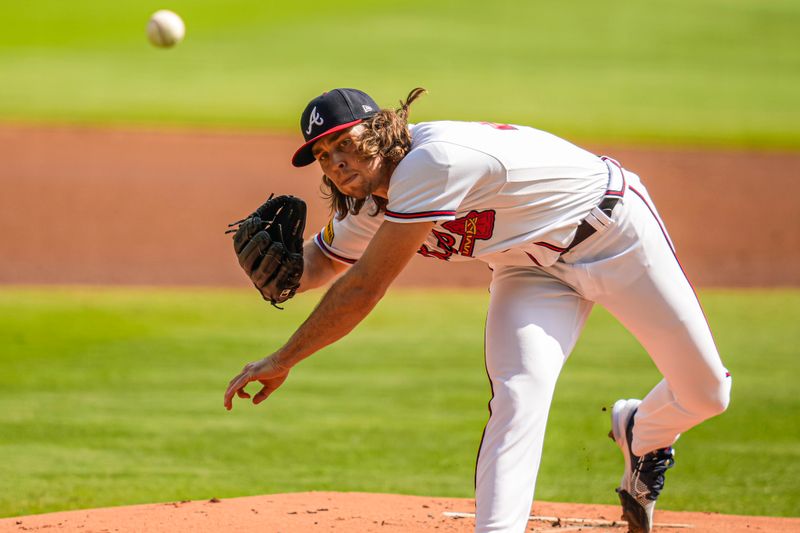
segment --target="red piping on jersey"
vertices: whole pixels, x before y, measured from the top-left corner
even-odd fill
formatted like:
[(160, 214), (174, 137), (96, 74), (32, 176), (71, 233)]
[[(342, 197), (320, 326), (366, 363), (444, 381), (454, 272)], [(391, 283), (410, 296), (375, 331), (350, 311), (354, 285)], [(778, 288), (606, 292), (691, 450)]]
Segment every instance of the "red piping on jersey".
[(356, 260), (345, 257), (337, 254), (330, 249), (325, 243), (321, 236), (321, 232), (316, 234), (315, 240), (317, 244), (322, 250), (325, 253), (331, 256), (336, 259), (349, 264), (353, 264), (357, 262)]
[(527, 252), (524, 253), (538, 266), (542, 266), (534, 256)]
[(535, 242), (536, 245), (544, 247), (557, 252), (561, 253), (565, 252), (568, 248), (564, 248), (542, 241), (538, 241), (540, 242)]
[(385, 216), (401, 219), (405, 219), (424, 218), (436, 216), (455, 216), (456, 212), (454, 211), (427, 211), (411, 213), (400, 213), (387, 210), (385, 212)]

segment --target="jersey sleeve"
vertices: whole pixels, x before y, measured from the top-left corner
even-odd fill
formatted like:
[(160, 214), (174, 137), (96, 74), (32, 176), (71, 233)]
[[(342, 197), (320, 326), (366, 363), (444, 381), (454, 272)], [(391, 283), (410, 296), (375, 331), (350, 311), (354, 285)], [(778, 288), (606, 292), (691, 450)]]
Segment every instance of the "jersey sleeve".
[(355, 263), (362, 255), (383, 220), (382, 214), (373, 217), (369, 215), (375, 205), (368, 201), (358, 215), (348, 214), (342, 221), (333, 216), (328, 224), (320, 230), (314, 238), (315, 243), (325, 255), (334, 260), (350, 265)]
[(388, 195), (389, 199), (385, 216), (386, 221), (399, 222), (412, 222), (453, 220), (459, 206), (466, 196), (473, 184), (469, 176), (459, 172), (457, 166), (453, 164), (453, 157), (450, 147), (445, 143), (432, 142), (410, 151), (399, 164), (392, 175)]

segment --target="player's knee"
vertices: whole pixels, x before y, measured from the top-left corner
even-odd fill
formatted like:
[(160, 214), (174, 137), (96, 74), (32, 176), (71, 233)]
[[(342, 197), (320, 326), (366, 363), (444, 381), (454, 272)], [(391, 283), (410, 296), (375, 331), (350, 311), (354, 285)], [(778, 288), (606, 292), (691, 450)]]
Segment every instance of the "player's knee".
[(516, 417), (524, 416), (524, 412), (529, 406), (528, 402), (524, 402), (524, 397), (519, 391), (512, 388), (503, 387), (495, 388), (493, 403), (503, 411)]
[(722, 413), (728, 408), (730, 400), (731, 380), (730, 376), (727, 372), (724, 376), (720, 377), (697, 392), (692, 399), (690, 409), (699, 417), (704, 419), (716, 416)]
[(721, 389), (709, 393), (704, 400), (702, 413), (707, 419), (718, 415), (724, 412), (727, 408), (729, 404), (729, 391)]
[(518, 380), (495, 385), (494, 391), (493, 406), (493, 416), (498, 415), (508, 418), (508, 423), (526, 425), (535, 422), (537, 414), (541, 413), (542, 406), (549, 406), (552, 390), (548, 387), (544, 387), (540, 384), (532, 383), (527, 380)]

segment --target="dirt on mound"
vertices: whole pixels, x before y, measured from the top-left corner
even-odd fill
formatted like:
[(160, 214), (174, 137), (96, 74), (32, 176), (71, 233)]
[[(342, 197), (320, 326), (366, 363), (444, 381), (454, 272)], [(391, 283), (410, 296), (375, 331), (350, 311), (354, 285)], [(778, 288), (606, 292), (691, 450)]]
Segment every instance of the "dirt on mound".
[[(308, 237), (327, 223), (328, 211), (319, 191), (320, 172), (315, 165), (295, 170), (288, 161), (298, 144), (298, 136), (247, 134), (0, 125), (0, 185), (0, 240), (4, 257), (0, 264), (0, 283), (27, 284), (56, 283), (112, 284), (217, 285), (249, 286), (233, 257), (229, 238), (223, 234), (227, 223), (246, 215), (270, 193), (299, 195), (309, 202)], [(800, 153), (750, 152), (726, 150), (649, 149), (589, 146), (594, 152), (610, 154), (643, 178), (666, 222), (688, 274), (694, 283), (705, 286), (800, 286), (800, 179)], [(490, 273), (483, 263), (452, 264), (416, 257), (398, 280), (397, 285), (436, 286), (486, 286)]]
[[(222, 500), (190, 501), (64, 512), (4, 519), (0, 519), (0, 532), (8, 533), (25, 531), (126, 532), (217, 533), (227, 531), (258, 531), (268, 533), (305, 533), (311, 531), (328, 531), (354, 533), (471, 532), (474, 527), (474, 500), (360, 493), (312, 492), (248, 497)], [(654, 533), (672, 531), (743, 533), (758, 531), (774, 533), (800, 531), (800, 519), (726, 515), (705, 513), (657, 511)], [(616, 506), (535, 502), (528, 531), (541, 532), (586, 531), (627, 531), (626, 525), (618, 520), (619, 510)]]

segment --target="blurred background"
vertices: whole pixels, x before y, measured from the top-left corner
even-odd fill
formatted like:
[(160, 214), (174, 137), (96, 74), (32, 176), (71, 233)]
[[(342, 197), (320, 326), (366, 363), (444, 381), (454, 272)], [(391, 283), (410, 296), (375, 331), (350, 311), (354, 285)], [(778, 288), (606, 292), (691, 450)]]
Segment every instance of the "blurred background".
[(144, 27), (151, 12), (165, 5), (146, 1), (39, 1), (4, 5), (3, 59), (2, 114), (7, 119), (115, 124), (179, 124), (294, 131), (299, 111), (310, 98), (333, 86), (365, 86), (378, 101), (390, 106), (415, 86), (427, 86), (432, 96), (420, 102), (418, 119), (464, 118), (533, 123), (559, 134), (605, 142), (652, 141), (746, 147), (796, 147), (800, 141), (797, 95), (798, 69), (795, 1), (674, 1), (643, 4), (623, 1), (519, 2), (380, 2), (355, 0), (343, 6), (314, 0), (297, 7), (284, 2), (176, 0), (168, 6), (182, 16), (187, 26), (187, 39), (175, 49), (158, 51), (144, 45)]
[[(179, 0), (163, 3), (138, 0), (33, 0), (0, 3), (0, 244), (0, 451), (0, 516), (91, 506), (323, 488), (470, 496), (472, 467), (490, 395), (482, 367), (482, 332), (489, 272), (483, 264), (446, 266), (416, 258), (381, 307), (350, 337), (307, 364), (266, 409), (221, 411), (223, 386), (242, 364), (280, 345), (312, 308), (318, 293), (302, 296), (282, 314), (263, 304), (238, 268), (224, 229), (274, 192), (300, 195), (309, 202), (308, 238), (329, 220), (316, 168), (294, 169), (288, 160), (300, 142), (299, 115), (308, 100), (333, 87), (358, 87), (388, 108), (420, 85), (430, 92), (412, 106), (412, 121), (451, 119), (519, 123), (545, 129), (600, 154), (611, 155), (643, 178), (665, 219), (686, 270), (697, 286), (737, 383), (732, 411), (683, 438), (688, 453), (665, 508), (797, 515), (800, 432), (790, 377), (797, 369), (800, 267), (800, 6), (795, 0), (550, 1), (395, 1), (306, 2)], [(659, 376), (639, 346), (602, 311), (596, 312), (565, 373), (553, 410), (538, 498), (613, 503), (618, 465), (614, 450), (594, 446), (608, 424), (600, 407), (622, 395), (646, 392)], [(187, 38), (173, 49), (156, 49), (147, 42), (144, 28), (151, 13), (166, 7), (183, 16)], [(242, 453), (256, 459), (255, 467), (237, 462)]]
[[(173, 49), (156, 49), (145, 40), (144, 26), (159, 3), (41, 0), (0, 6), (7, 28), (0, 37), (0, 175), (4, 189), (0, 219), (5, 251), (0, 280), (7, 283), (94, 282), (242, 285), (242, 277), (224, 250), (229, 244), (218, 231), (272, 192), (300, 194), (312, 202), (309, 236), (328, 220), (326, 208), (318, 199), (319, 170), (294, 170), (287, 161), (299, 143), (298, 116), (309, 99), (332, 87), (353, 86), (367, 90), (381, 105), (394, 106), (416, 85), (430, 92), (414, 106), (412, 120), (454, 119), (520, 123), (545, 129), (595, 151), (611, 155), (642, 176), (658, 203), (692, 279), (704, 286), (796, 285), (800, 280), (800, 208), (796, 199), (800, 140), (800, 59), (795, 1), (551, 2), (352, 2), (346, 7), (325, 2), (178, 1), (168, 6), (185, 18), (187, 39)], [(420, 258), (399, 282), (485, 285), (488, 274), (480, 264), (447, 269)], [(59, 215), (46, 231), (19, 215), (38, 210)], [(46, 248), (53, 258), (43, 262), (37, 254)]]

